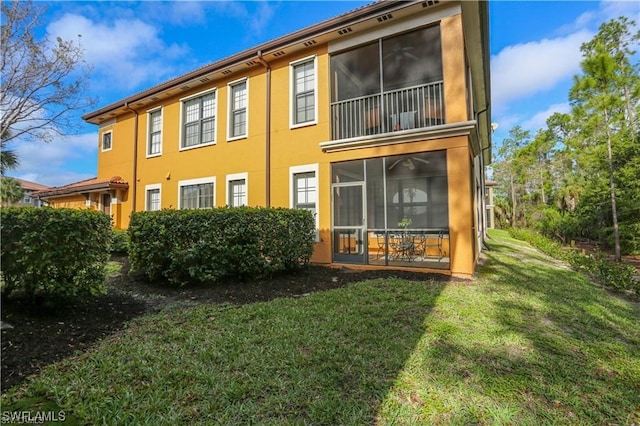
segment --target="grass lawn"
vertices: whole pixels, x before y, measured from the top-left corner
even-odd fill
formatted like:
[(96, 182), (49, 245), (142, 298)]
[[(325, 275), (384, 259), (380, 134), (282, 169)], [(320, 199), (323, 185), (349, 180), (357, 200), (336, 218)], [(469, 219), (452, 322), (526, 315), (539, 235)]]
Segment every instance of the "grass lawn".
[(126, 330), (101, 342), (92, 350), (45, 369), (42, 374), (4, 396), (2, 410), (22, 409), (35, 399), (52, 402), (71, 419), (90, 424), (374, 424), (640, 424), (640, 305), (606, 293), (563, 265), (498, 231), (492, 233), (486, 263), (479, 268), (476, 279), (468, 282), (413, 282), (396, 279), (379, 279), (302, 297), (238, 306), (227, 304), (168, 310), (132, 321)]

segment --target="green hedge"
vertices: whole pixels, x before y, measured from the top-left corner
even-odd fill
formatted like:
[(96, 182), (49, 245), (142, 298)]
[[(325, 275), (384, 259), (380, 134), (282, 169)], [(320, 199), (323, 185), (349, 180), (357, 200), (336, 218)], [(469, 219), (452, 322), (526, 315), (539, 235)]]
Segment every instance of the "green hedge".
[(611, 261), (603, 252), (598, 252), (592, 255), (586, 255), (576, 250), (569, 249), (565, 248), (559, 243), (535, 232), (529, 230), (517, 229), (510, 229), (509, 232), (512, 237), (518, 239), (528, 242), (543, 252), (552, 257), (565, 261), (571, 265), (574, 269), (585, 273), (601, 284), (605, 286), (619, 290), (630, 290), (640, 296), (640, 282), (636, 276), (637, 272), (634, 266), (623, 262), (617, 263)]
[(218, 282), (226, 278), (249, 279), (277, 272), (295, 269), (308, 262), (313, 250), (315, 234), (315, 221), (309, 211), (274, 208), (225, 207), (205, 210), (164, 210), (152, 212), (137, 212), (132, 214), (129, 230), (129, 253), (132, 269), (140, 271), (151, 281), (166, 279), (172, 284), (177, 285)]
[(15, 208), (5, 207), (0, 209), (0, 231), (2, 235), (1, 260), (2, 280), (2, 290), (6, 296), (25, 297), (36, 303), (40, 303), (54, 299), (90, 294), (98, 294), (104, 292), (105, 265), (108, 260), (112, 235), (109, 215), (91, 210), (36, 208)]
[(112, 239), (110, 249), (110, 253), (114, 255), (127, 255), (128, 252), (129, 240), (128, 234), (126, 230), (114, 229), (112, 231)]

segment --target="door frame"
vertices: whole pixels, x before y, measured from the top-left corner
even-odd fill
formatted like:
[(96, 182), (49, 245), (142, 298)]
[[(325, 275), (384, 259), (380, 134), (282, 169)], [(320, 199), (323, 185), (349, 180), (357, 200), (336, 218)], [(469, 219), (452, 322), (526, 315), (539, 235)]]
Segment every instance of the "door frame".
[[(367, 214), (366, 185), (365, 181), (355, 181), (357, 182), (332, 183), (331, 188), (331, 249), (333, 262), (343, 263), (366, 264), (368, 261), (368, 245)], [(335, 225), (336, 221), (335, 214), (335, 199), (336, 189), (354, 187), (360, 188), (362, 197), (362, 219), (360, 225)], [(335, 248), (336, 241), (335, 240), (336, 232), (341, 230), (348, 231), (355, 230), (356, 246), (356, 252), (352, 254), (350, 253), (336, 253)]]

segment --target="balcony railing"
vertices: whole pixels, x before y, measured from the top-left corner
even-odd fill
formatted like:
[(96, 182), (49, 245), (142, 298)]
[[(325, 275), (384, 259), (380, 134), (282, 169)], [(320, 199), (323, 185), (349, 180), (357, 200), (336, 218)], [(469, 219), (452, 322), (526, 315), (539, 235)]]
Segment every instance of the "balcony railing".
[(344, 139), (410, 129), (421, 128), (444, 124), (444, 109), (443, 82), (434, 83), (397, 90), (331, 103), (332, 126), (331, 133), (332, 140)]

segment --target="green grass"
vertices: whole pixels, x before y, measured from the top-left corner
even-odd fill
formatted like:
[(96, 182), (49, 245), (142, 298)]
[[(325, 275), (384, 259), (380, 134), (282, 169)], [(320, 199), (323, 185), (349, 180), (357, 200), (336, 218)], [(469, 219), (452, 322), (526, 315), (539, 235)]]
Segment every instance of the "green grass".
[(344, 288), (303, 297), (242, 306), (216, 305), (168, 311), (134, 320), (126, 330), (105, 340), (91, 351), (47, 368), (37, 377), (4, 397), (4, 404), (24, 403), (27, 398), (46, 398), (63, 410), (89, 424), (401, 424), (640, 424), (640, 309), (637, 304), (612, 296), (559, 263), (498, 231), (492, 234), (487, 264), (479, 268), (477, 279), (464, 283), (411, 282), (395, 279), (367, 281)]

